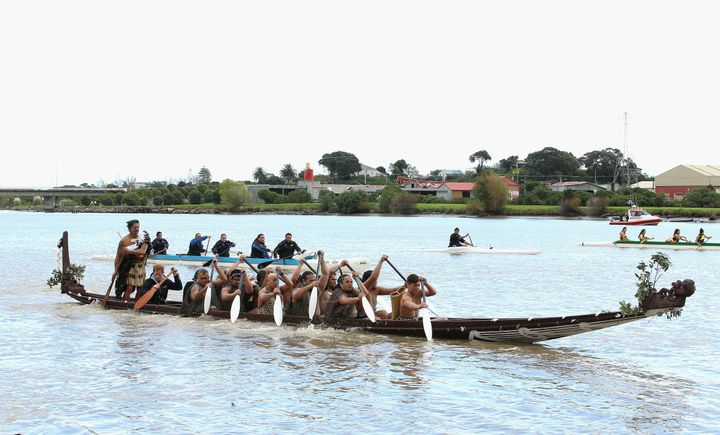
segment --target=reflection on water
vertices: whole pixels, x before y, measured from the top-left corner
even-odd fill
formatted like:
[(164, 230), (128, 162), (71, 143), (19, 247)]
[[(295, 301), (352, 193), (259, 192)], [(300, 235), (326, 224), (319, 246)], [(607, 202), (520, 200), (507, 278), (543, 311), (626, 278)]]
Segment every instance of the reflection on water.
[[(8, 266), (0, 294), (0, 346), (1, 396), (7, 399), (0, 408), (0, 421), (9, 432), (37, 433), (136, 432), (194, 433), (201, 432), (428, 432), (432, 433), (505, 432), (714, 432), (720, 404), (720, 374), (716, 365), (720, 344), (703, 320), (719, 312), (718, 285), (712, 273), (715, 257), (673, 253), (672, 277), (696, 277), (698, 291), (679, 320), (654, 319), (537, 345), (436, 341), (306, 327), (298, 328), (201, 318), (193, 319), (103, 310), (99, 305), (81, 306), (42, 285), (47, 273), (39, 267), (37, 279), (26, 275), (44, 258), (54, 262), (54, 249), (38, 249), (46, 239), (54, 244), (59, 229), (76, 226), (72, 246), (80, 259), (100, 252), (94, 240), (113, 245), (109, 222), (122, 221), (123, 216), (39, 216), (37, 222), (14, 222), (37, 240), (21, 240), (30, 249), (27, 260), (0, 251), (0, 261)], [(373, 257), (388, 251), (402, 271), (428, 270), (441, 292), (434, 305), (446, 315), (550, 315), (592, 312), (615, 307), (618, 300), (632, 297), (634, 265), (647, 254), (583, 249), (567, 240), (603, 240), (605, 235), (595, 222), (536, 220), (468, 220), (462, 224), (475, 234), (518, 234), (507, 238), (508, 248), (543, 248), (542, 255), (522, 258), (510, 256), (437, 256), (416, 258), (386, 236), (402, 230), (406, 239), (425, 243), (436, 228), (455, 227), (453, 218), (351, 219), (356, 242), (346, 247), (337, 230), (347, 231), (347, 218), (332, 219), (317, 244), (347, 251), (361, 249)], [(280, 222), (271, 217), (242, 216), (242, 226), (233, 217), (207, 216), (217, 228), (266, 225), (270, 232), (288, 228), (308, 242), (316, 235), (294, 230), (293, 222), (318, 222), (317, 217), (296, 217)], [(147, 216), (168, 233), (195, 233), (196, 223), (182, 216)], [(91, 289), (105, 289), (108, 281), (108, 263), (83, 261), (89, 266), (85, 283)], [(390, 271), (380, 278), (390, 286), (398, 280)], [(12, 232), (8, 242), (11, 247), (21, 243)]]

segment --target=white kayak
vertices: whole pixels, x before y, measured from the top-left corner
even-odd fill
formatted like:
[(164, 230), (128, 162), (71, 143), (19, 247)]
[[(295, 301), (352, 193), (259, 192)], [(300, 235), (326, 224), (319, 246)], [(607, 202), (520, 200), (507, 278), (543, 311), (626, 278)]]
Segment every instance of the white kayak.
[(498, 249), (493, 247), (487, 248), (483, 248), (475, 246), (463, 246), (459, 247), (451, 247), (436, 249), (423, 250), (422, 252), (437, 252), (453, 254), (504, 254), (527, 255), (535, 255), (540, 253), (540, 250), (514, 249)]

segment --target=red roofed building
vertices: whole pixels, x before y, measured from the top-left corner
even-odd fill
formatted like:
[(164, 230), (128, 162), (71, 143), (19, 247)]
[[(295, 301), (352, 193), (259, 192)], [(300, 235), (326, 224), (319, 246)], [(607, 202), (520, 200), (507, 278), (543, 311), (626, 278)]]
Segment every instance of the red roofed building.
[[(401, 180), (399, 178), (398, 182), (403, 190), (419, 194), (433, 194), (438, 197), (444, 198), (449, 200), (453, 198), (470, 198), (475, 185), (475, 182), (429, 182), (405, 179)], [(514, 200), (518, 198), (519, 194), (519, 184), (506, 176), (500, 176), (501, 181), (507, 186), (510, 200)]]

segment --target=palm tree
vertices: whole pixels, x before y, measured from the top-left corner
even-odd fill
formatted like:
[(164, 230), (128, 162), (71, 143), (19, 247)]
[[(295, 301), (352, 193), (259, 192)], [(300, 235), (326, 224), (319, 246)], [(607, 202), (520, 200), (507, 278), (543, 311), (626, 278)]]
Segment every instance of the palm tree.
[(254, 170), (253, 175), (253, 179), (260, 184), (266, 184), (267, 180), (267, 174), (262, 167), (258, 167)]
[(287, 184), (289, 184), (297, 180), (297, 172), (290, 163), (286, 163), (283, 167), (280, 172), (280, 176), (284, 179)]
[(474, 163), (475, 161), (479, 161), (480, 163), (475, 171), (479, 174), (481, 173), (484, 167), (484, 162), (491, 160), (491, 156), (489, 154), (486, 150), (481, 150), (476, 152), (469, 156), (469, 161)]

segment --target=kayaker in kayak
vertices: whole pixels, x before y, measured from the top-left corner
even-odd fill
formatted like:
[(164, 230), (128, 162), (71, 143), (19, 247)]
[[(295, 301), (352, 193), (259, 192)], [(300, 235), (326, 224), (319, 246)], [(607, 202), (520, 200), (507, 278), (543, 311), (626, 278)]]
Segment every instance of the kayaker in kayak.
[(698, 234), (696, 237), (695, 242), (698, 246), (702, 246), (706, 241), (712, 238), (713, 237), (705, 235), (704, 231), (701, 227)]
[(195, 238), (190, 241), (188, 250), (187, 255), (197, 256), (201, 256), (206, 251), (203, 247), (203, 241), (210, 238), (210, 236), (204, 236), (200, 233), (196, 233)]
[(286, 233), (284, 240), (278, 244), (273, 252), (274, 258), (290, 258), (296, 253), (301, 253), (303, 252), (296, 242), (292, 238), (292, 233)]
[(466, 242), (463, 236), (460, 236), (460, 230), (459, 228), (455, 228), (453, 233), (450, 236), (449, 243), (448, 247), (473, 246), (470, 243)]
[(639, 238), (640, 243), (645, 243), (646, 241), (653, 240), (653, 238), (647, 236), (646, 233), (646, 229), (642, 229), (638, 235), (638, 240)]
[(666, 242), (673, 243), (677, 243), (681, 241), (683, 241), (688, 242), (687, 238), (681, 235), (680, 233), (680, 229), (675, 229), (672, 236), (670, 238), (666, 239)]
[(626, 241), (628, 240), (627, 233), (627, 227), (623, 227), (619, 234), (619, 240), (622, 241)]

